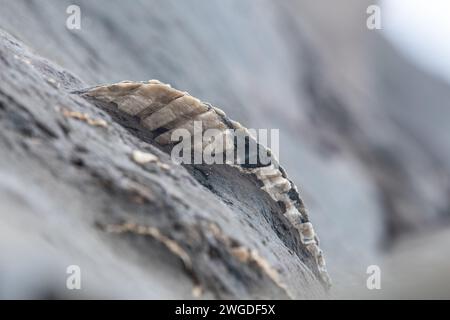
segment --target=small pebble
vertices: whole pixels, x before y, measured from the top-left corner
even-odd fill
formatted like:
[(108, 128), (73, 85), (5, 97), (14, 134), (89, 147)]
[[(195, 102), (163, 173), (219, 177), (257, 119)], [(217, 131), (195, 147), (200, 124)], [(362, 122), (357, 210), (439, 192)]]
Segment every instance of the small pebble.
[(156, 162), (158, 161), (158, 157), (153, 154), (145, 152), (140, 151), (138, 150), (134, 150), (132, 153), (132, 158), (135, 162), (140, 164), (144, 164), (152, 162)]

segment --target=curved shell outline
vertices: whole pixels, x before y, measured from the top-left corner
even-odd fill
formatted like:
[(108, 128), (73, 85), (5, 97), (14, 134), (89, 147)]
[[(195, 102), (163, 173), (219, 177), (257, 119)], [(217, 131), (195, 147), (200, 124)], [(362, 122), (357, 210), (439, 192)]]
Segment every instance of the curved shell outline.
[[(155, 141), (161, 145), (169, 145), (174, 143), (171, 139), (171, 134), (175, 129), (184, 128), (192, 134), (194, 130), (194, 121), (201, 121), (203, 126), (202, 130), (217, 129), (223, 132), (225, 141), (224, 148), (234, 148), (234, 144), (226, 134), (227, 129), (239, 131), (254, 139), (247, 129), (238, 122), (229, 119), (223, 111), (190, 95), (186, 92), (179, 91), (157, 80), (150, 80), (146, 82), (123, 81), (115, 84), (98, 86), (77, 92), (85, 96), (107, 103), (114, 103), (120, 111), (132, 116), (136, 116), (143, 127), (151, 131), (156, 136)], [(331, 284), (331, 280), (328, 274), (323, 253), (319, 246), (319, 240), (310, 221), (296, 186), (288, 177), (284, 169), (279, 165), (278, 161), (268, 148), (258, 144), (271, 156), (271, 164), (267, 166), (249, 166), (229, 164), (248, 174), (254, 174), (263, 185), (261, 189), (265, 192), (276, 202), (281, 202), (284, 215), (292, 225), (299, 232), (301, 243), (313, 257), (321, 280), (328, 288)], [(207, 147), (203, 143), (202, 148)]]

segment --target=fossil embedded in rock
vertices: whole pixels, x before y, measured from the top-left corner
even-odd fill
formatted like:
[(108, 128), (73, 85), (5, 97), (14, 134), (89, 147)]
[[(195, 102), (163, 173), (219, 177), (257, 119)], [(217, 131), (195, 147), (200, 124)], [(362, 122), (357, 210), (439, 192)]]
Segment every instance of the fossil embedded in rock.
[[(293, 227), (299, 232), (302, 244), (313, 257), (320, 277), (327, 286), (331, 284), (327, 271), (322, 251), (319, 247), (319, 242), (298, 192), (297, 188), (289, 178), (283, 168), (279, 165), (278, 161), (269, 149), (257, 143), (251, 133), (239, 123), (228, 118), (224, 112), (219, 109), (201, 101), (185, 92), (179, 91), (156, 80), (151, 80), (147, 82), (136, 82), (126, 81), (109, 85), (103, 85), (88, 89), (78, 93), (102, 102), (115, 104), (119, 110), (136, 117), (145, 128), (149, 130), (156, 136), (155, 141), (161, 145), (172, 146), (182, 142), (172, 140), (172, 133), (178, 129), (183, 129), (192, 134), (196, 130), (196, 121), (202, 124), (201, 133), (211, 129), (217, 129), (219, 133), (209, 139), (202, 139), (200, 145), (194, 143), (193, 150), (203, 150), (215, 142), (217, 137), (224, 137), (223, 152), (237, 146), (229, 136), (229, 129), (245, 135), (268, 155), (272, 161), (269, 165), (240, 163), (226, 163), (235, 167), (247, 174), (254, 174), (263, 185), (261, 189), (282, 207), (284, 214)], [(147, 157), (136, 153), (137, 162), (146, 162)]]

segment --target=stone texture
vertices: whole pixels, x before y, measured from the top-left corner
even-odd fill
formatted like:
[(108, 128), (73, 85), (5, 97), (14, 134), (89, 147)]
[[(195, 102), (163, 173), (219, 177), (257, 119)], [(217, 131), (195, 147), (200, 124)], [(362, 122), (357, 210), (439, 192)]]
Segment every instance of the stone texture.
[[(313, 298), (323, 295), (308, 267), (309, 260), (299, 252), (293, 232), (283, 229), (270, 200), (256, 192), (256, 182), (243, 179), (238, 172), (211, 168), (178, 167), (170, 164), (166, 153), (152, 145), (152, 138), (133, 126), (131, 119), (109, 114), (68, 92), (95, 85), (120, 81), (158, 79), (223, 108), (227, 115), (250, 128), (280, 128), (280, 161), (300, 189), (325, 252), (335, 292), (340, 293), (365, 284), (366, 266), (384, 259), (384, 249), (418, 234), (431, 233), (445, 227), (449, 214), (449, 178), (448, 85), (407, 62), (379, 33), (365, 30), (365, 8), (370, 1), (347, 1), (329, 11), (329, 3), (306, 1), (223, 1), (138, 1), (128, 6), (119, 1), (76, 1), (82, 8), (82, 30), (66, 30), (66, 8), (72, 1), (0, 1), (0, 108), (0, 189), (0, 239), (1, 297), (46, 296), (192, 297), (200, 282), (204, 288), (203, 297), (278, 297)], [(119, 225), (126, 222), (157, 228), (165, 236), (177, 242), (192, 258), (197, 274), (187, 270), (184, 261), (154, 236), (107, 232), (103, 224)], [(278, 272), (289, 293), (253, 263), (246, 267), (236, 255), (235, 241), (259, 252)], [(79, 263), (87, 273), (83, 293), (65, 291), (58, 276), (65, 280), (65, 266)], [(137, 164), (129, 157), (134, 149), (155, 154), (166, 167), (155, 163)], [(232, 238), (224, 242), (222, 234)]]

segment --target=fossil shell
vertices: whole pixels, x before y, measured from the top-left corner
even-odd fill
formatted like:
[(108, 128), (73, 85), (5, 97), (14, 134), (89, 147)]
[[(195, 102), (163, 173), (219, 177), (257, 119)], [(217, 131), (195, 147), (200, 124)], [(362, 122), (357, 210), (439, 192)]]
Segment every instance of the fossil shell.
[[(228, 136), (227, 129), (232, 129), (244, 134), (256, 141), (250, 134), (248, 130), (239, 123), (228, 118), (223, 111), (189, 95), (188, 93), (177, 90), (156, 80), (152, 80), (145, 82), (137, 82), (125, 81), (109, 85), (102, 85), (79, 92), (86, 96), (103, 102), (114, 103), (119, 110), (133, 116), (137, 116), (144, 127), (156, 134), (155, 141), (163, 146), (177, 143), (170, 140), (172, 132), (176, 129), (184, 128), (192, 134), (194, 130), (194, 121), (202, 121), (202, 132), (208, 129), (218, 129), (225, 138), (225, 149), (234, 148), (234, 144)], [(275, 201), (283, 203), (284, 214), (293, 227), (299, 232), (301, 241), (307, 250), (314, 258), (318, 272), (323, 282), (329, 286), (331, 282), (327, 272), (323, 253), (319, 246), (318, 239), (310, 222), (297, 188), (288, 178), (286, 173), (269, 149), (259, 145), (271, 158), (271, 164), (267, 166), (259, 166), (251, 167), (243, 165), (230, 164), (249, 174), (254, 174), (263, 185), (261, 189), (265, 192)], [(212, 142), (204, 140), (201, 148), (205, 148)], [(139, 155), (138, 162), (145, 159)]]

